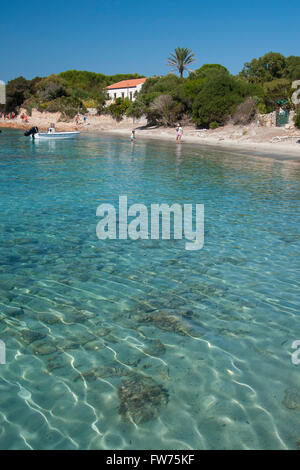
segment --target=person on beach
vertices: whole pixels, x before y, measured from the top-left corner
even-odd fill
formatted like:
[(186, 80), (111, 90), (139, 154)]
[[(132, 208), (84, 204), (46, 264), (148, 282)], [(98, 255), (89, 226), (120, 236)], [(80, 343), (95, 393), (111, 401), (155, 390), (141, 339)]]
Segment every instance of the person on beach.
[(131, 136), (130, 140), (132, 141), (130, 142), (135, 142), (135, 130), (132, 130)]
[(176, 140), (177, 141), (181, 141), (182, 136), (183, 134), (183, 130), (180, 123), (178, 123), (176, 131), (177, 131)]

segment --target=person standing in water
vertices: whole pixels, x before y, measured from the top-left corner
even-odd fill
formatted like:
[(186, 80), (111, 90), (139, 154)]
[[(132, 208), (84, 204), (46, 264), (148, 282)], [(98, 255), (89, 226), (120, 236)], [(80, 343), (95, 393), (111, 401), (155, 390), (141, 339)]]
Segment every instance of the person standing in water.
[(182, 136), (183, 134), (183, 130), (180, 123), (179, 122), (176, 130), (177, 131), (176, 140), (177, 141), (181, 141)]
[(132, 141), (130, 142), (135, 142), (135, 130), (132, 130), (131, 136), (130, 140)]

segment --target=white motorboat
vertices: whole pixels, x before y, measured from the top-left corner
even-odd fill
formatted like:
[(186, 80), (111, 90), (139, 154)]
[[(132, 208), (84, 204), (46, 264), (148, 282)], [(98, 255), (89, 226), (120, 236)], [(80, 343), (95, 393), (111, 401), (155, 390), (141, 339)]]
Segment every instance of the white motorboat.
[(69, 132), (53, 132), (53, 133), (48, 131), (47, 133), (39, 133), (32, 135), (32, 138), (37, 139), (68, 139), (73, 138), (79, 135), (81, 133), (77, 131)]
[(33, 127), (24, 133), (25, 136), (31, 136), (33, 140), (34, 139), (39, 139), (41, 140), (48, 139), (52, 140), (57, 139), (68, 139), (73, 138), (79, 135), (80, 133), (79, 131), (65, 132), (57, 132), (56, 133), (55, 128), (52, 124), (51, 126), (48, 130), (48, 132), (44, 133), (39, 132), (37, 127)]

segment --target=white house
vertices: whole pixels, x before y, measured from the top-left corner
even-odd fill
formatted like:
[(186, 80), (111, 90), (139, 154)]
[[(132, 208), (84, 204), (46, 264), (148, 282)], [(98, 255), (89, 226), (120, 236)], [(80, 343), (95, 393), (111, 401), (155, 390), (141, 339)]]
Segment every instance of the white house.
[(139, 92), (143, 84), (148, 78), (141, 78), (137, 79), (124, 80), (106, 87), (107, 92), (109, 96), (110, 100), (115, 100), (118, 98), (129, 98), (131, 102), (135, 100), (134, 96), (135, 92)]

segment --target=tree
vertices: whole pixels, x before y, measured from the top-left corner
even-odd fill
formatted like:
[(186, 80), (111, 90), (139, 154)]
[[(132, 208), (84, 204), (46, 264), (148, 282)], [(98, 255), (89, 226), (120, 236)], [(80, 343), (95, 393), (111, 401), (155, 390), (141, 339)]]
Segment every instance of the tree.
[(127, 111), (130, 107), (131, 103), (129, 99), (128, 98), (122, 99), (123, 98), (118, 98), (106, 108), (106, 112), (119, 122), (120, 121), (122, 120)]
[(190, 49), (179, 47), (178, 46), (175, 50), (175, 54), (171, 53), (169, 58), (168, 59), (168, 65), (171, 67), (172, 71), (178, 71), (179, 74), (182, 79), (183, 76), (184, 71), (189, 71), (188, 66), (189, 65), (195, 61), (194, 55)]
[(147, 108), (143, 100), (140, 100), (138, 97), (135, 101), (131, 102), (131, 104), (127, 110), (126, 112), (126, 116), (139, 119), (140, 118), (146, 113)]
[(296, 56), (289, 56), (287, 59), (287, 67), (288, 75), (291, 80), (296, 80), (300, 79), (300, 57)]
[(249, 84), (240, 79), (233, 77), (226, 73), (220, 73), (202, 83), (193, 102), (193, 119), (197, 126), (204, 127), (209, 127), (211, 123), (217, 123), (222, 126), (234, 112), (237, 106), (250, 96), (255, 96), (259, 97), (264, 91), (255, 85)]
[(252, 83), (263, 83), (269, 81), (286, 77), (287, 73), (287, 60), (282, 54), (270, 52), (257, 59), (253, 59), (250, 63), (245, 63), (244, 67), (240, 75), (243, 78)]
[(86, 109), (81, 101), (71, 96), (65, 97), (67, 96), (61, 96), (63, 97), (56, 98), (50, 101), (46, 102), (39, 103), (37, 106), (38, 110), (42, 112), (45, 111), (54, 113), (59, 112), (67, 118), (72, 118), (79, 112), (86, 112)]
[(44, 84), (43, 88), (40, 90), (39, 95), (42, 100), (47, 101), (53, 100), (57, 98), (61, 98), (63, 96), (67, 96), (67, 93), (63, 85), (54, 81), (48, 81), (48, 82)]
[(31, 87), (31, 82), (23, 77), (19, 77), (15, 79), (8, 82), (6, 89), (6, 102), (5, 111), (8, 112), (17, 111), (18, 107), (20, 107), (26, 98), (30, 97)]
[(300, 109), (299, 109), (296, 114), (294, 119), (295, 125), (299, 130), (300, 128)]
[(184, 92), (186, 96), (190, 98), (190, 100), (194, 100), (201, 89), (203, 84), (208, 80), (213, 80), (217, 76), (221, 75), (223, 76), (225, 75), (230, 76), (229, 71), (223, 66), (219, 64), (204, 64), (203, 66), (193, 72), (189, 76), (185, 81), (183, 85)]
[(219, 73), (225, 73), (229, 75), (229, 71), (223, 66), (219, 64), (204, 64), (199, 68), (194, 71), (189, 75), (188, 80), (192, 80), (202, 78), (209, 78)]
[(284, 78), (282, 79), (277, 79), (270, 82), (266, 82), (263, 87), (264, 89), (264, 101), (266, 105), (268, 113), (272, 111), (276, 108), (278, 100), (285, 100), (288, 102), (291, 91), (291, 84), (290, 80)]

